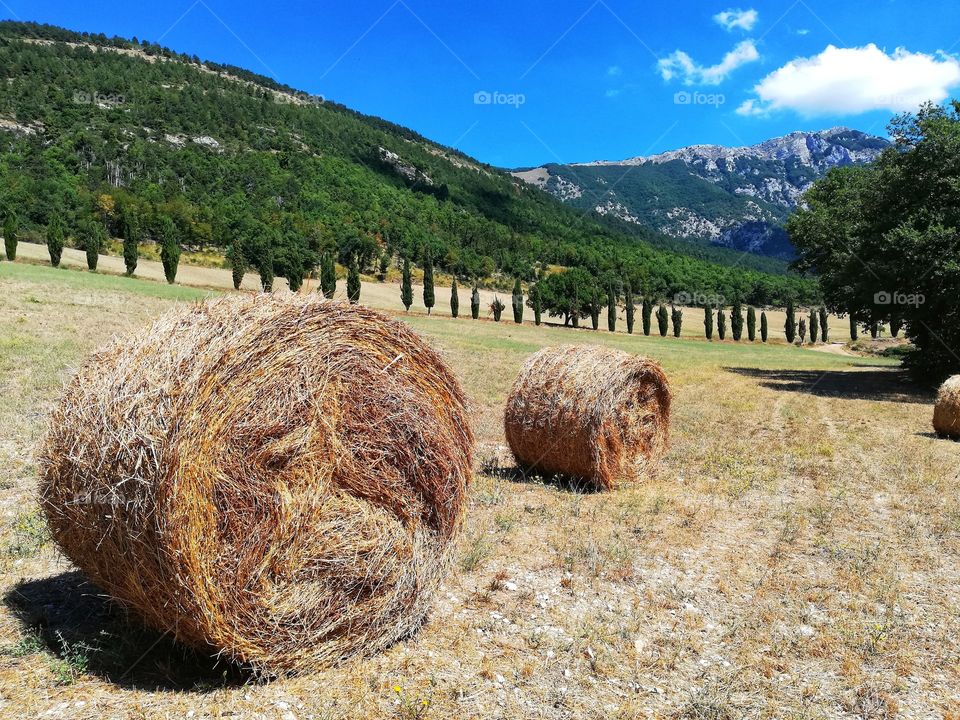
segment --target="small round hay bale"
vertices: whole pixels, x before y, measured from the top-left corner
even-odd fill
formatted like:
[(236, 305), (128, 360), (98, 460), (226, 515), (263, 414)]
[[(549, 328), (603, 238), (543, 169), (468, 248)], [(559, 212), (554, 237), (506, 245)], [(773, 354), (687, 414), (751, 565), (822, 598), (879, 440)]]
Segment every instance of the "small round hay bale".
[(405, 325), (364, 307), (291, 295), (222, 298), (168, 312), (148, 330), (123, 338), (92, 356), (69, 384), (55, 412), (41, 454), (41, 501), (55, 540), (69, 558), (111, 596), (137, 611), (150, 625), (198, 649), (220, 653), (266, 674), (283, 674), (333, 664), (351, 656), (376, 652), (419, 628), (447, 568), (452, 541), (461, 528), (474, 445), (462, 388), (438, 354)]
[(933, 425), (936, 432), (939, 436), (960, 440), (960, 374), (948, 379), (941, 387), (939, 391), (934, 411)]
[(611, 489), (624, 482), (637, 481), (653, 473), (657, 463), (668, 447), (671, 395), (667, 378), (656, 362), (618, 350), (588, 346), (567, 346), (543, 349), (529, 358), (521, 370), (507, 401), (504, 420), (507, 441), (519, 465), (534, 472), (580, 479), (599, 489)]

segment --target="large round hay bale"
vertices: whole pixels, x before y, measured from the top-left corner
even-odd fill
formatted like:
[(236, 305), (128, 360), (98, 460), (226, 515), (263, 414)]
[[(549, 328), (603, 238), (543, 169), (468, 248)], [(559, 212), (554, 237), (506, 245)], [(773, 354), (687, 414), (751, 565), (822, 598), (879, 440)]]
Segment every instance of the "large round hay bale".
[(936, 432), (939, 436), (960, 440), (960, 375), (949, 378), (939, 390), (934, 412), (933, 425)]
[(200, 649), (223, 654), (267, 674), (293, 672), (377, 651), (414, 631), (423, 621), (446, 568), (452, 541), (461, 526), (472, 465), (473, 439), (461, 387), (439, 356), (405, 325), (366, 308), (291, 295), (223, 298), (170, 311), (147, 330), (129, 336), (92, 355), (69, 384), (52, 420), (41, 454), (41, 499), (55, 540), (67, 556), (106, 592), (141, 615), (148, 624)]
[(599, 489), (610, 489), (621, 483), (643, 479), (654, 471), (657, 462), (667, 449), (671, 399), (667, 377), (656, 362), (620, 351), (601, 347), (568, 346), (544, 349), (530, 357), (521, 370), (508, 399), (505, 412), (506, 437), (519, 466), (538, 473), (579, 479)]

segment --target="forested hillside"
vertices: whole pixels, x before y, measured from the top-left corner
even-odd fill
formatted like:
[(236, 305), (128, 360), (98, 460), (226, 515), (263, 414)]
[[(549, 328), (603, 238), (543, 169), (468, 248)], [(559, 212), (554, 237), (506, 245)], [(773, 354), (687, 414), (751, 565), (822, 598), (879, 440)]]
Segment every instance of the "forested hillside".
[(418, 263), (428, 252), (438, 267), (470, 281), (500, 275), (531, 279), (539, 266), (581, 267), (597, 278), (617, 276), (647, 294), (668, 297), (680, 291), (718, 294), (762, 305), (813, 298), (816, 284), (786, 273), (785, 265), (717, 250), (706, 259), (684, 254), (655, 232), (603, 224), (502, 172), (430, 142), (409, 130), (297, 91), (247, 71), (178, 54), (147, 42), (81, 34), (47, 26), (0, 22), (0, 203), (5, 216), (15, 214), (21, 230), (41, 232), (56, 217), (64, 221), (72, 242), (81, 247), (95, 224), (115, 236), (150, 241), (173, 235), (181, 246), (192, 249), (220, 248), (237, 263), (297, 280), (314, 269), (325, 251), (369, 269), (404, 258)]

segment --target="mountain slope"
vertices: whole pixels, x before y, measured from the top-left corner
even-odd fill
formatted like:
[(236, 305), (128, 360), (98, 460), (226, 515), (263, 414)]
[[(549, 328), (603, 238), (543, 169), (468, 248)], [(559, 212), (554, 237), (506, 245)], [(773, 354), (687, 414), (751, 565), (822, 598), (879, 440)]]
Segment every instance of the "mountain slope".
[[(146, 241), (156, 240), (171, 221), (179, 243), (193, 248), (218, 247), (261, 271), (296, 278), (314, 269), (322, 252), (335, 252), (344, 263), (355, 256), (362, 268), (375, 269), (381, 258), (419, 260), (429, 251), (438, 267), (468, 279), (511, 275), (530, 279), (537, 263), (585, 267), (597, 277), (614, 272), (655, 294), (697, 290), (755, 297), (758, 304), (791, 295), (798, 298), (815, 293), (813, 284), (786, 273), (786, 265), (759, 262), (737, 267), (734, 252), (691, 253), (651, 229), (600, 222), (509, 175), (399, 126), (308, 95), (248, 71), (173, 52), (152, 43), (76, 33), (47, 26), (7, 22), (0, 24), (0, 199), (5, 211), (15, 210), (28, 231), (40, 232), (55, 214), (65, 219), (75, 242), (82, 244), (91, 224), (102, 223), (113, 236), (134, 232)], [(779, 273), (775, 278), (755, 271), (759, 268)]]
[(513, 175), (555, 195), (566, 203), (659, 231), (674, 238), (684, 238), (754, 253), (787, 258), (793, 254), (782, 225), (808, 187), (834, 167), (872, 162), (889, 144), (886, 140), (843, 127), (819, 132), (798, 132), (749, 147), (730, 148), (712, 145), (698, 145), (657, 155), (614, 162), (602, 161), (568, 165), (551, 164), (537, 169), (516, 171)]

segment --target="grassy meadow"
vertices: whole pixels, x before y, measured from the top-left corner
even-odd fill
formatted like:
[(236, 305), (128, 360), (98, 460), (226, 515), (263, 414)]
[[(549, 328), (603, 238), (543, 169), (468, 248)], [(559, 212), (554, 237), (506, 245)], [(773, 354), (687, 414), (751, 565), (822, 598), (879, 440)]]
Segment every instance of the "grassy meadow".
[[(310, 675), (264, 683), (182, 648), (113, 607), (50, 544), (35, 499), (36, 470), (32, 454), (61, 385), (85, 354), (114, 334), (142, 326), (175, 303), (204, 297), (213, 291), (6, 261), (0, 268), (0, 717), (111, 718), (588, 718), (960, 718), (960, 444), (936, 439), (931, 432), (932, 396), (911, 386), (891, 361), (769, 345), (636, 336), (434, 316), (399, 314), (444, 354), (472, 397), (478, 440), (478, 471), (454, 569), (424, 630), (379, 656)], [(530, 352), (557, 343), (603, 343), (661, 361), (674, 391), (672, 448), (657, 479), (608, 494), (585, 494), (516, 474), (502, 440), (501, 409), (516, 372)], [(701, 331), (702, 315), (692, 314), (686, 323)]]

